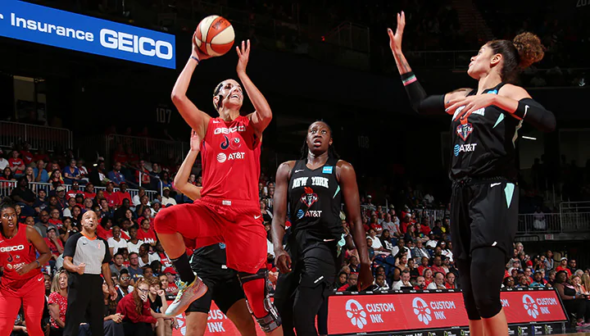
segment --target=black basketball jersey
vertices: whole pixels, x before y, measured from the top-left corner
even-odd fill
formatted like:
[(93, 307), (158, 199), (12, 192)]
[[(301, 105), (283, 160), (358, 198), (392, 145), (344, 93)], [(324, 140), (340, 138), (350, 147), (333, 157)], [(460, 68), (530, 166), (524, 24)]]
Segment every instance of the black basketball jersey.
[[(450, 178), (456, 180), (467, 177), (472, 178), (479, 178), (502, 177), (514, 182), (517, 178), (516, 155), (516, 141), (518, 137), (518, 130), (522, 127), (522, 122), (513, 117), (507, 112), (496, 106), (489, 106), (472, 112), (467, 120), (454, 120), (463, 107), (457, 109), (451, 123), (451, 138), (452, 142)], [(481, 94), (496, 94), (505, 83), (501, 83), (495, 87), (486, 90)], [(473, 90), (467, 96), (475, 95), (477, 91)]]
[(325, 165), (314, 170), (309, 169), (306, 165), (306, 160), (297, 161), (291, 173), (288, 194), (288, 200), (290, 208), (291, 225), (292, 235), (296, 237), (298, 232), (305, 230), (306, 234), (319, 240), (328, 239), (340, 240), (344, 231), (341, 223), (340, 212), (342, 200), (341, 189), (336, 176), (336, 169), (337, 159), (329, 159)]

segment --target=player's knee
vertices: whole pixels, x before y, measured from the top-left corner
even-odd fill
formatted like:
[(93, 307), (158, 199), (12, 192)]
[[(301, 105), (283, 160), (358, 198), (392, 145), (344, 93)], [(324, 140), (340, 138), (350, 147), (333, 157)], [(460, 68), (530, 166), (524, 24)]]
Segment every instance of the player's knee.
[(175, 212), (170, 208), (167, 208), (160, 210), (154, 220), (154, 227), (156, 232), (158, 233), (171, 234), (177, 232), (176, 227), (176, 219)]
[(491, 293), (491, 291), (487, 291), (480, 293), (474, 293), (475, 303), (480, 316), (483, 318), (490, 318), (495, 316), (501, 311), (502, 307), (501, 302), (499, 296), (497, 297)]
[(463, 292), (465, 309), (467, 313), (469, 321), (470, 320), (480, 320), (481, 318), (480, 314), (473, 296), (473, 293), (467, 293)]
[(269, 297), (269, 293), (267, 286), (268, 271), (265, 269), (261, 269), (255, 274), (251, 274), (240, 272), (238, 275), (243, 290), (247, 300), (249, 310), (256, 319), (263, 331), (270, 332), (281, 326), (281, 320), (272, 302)]

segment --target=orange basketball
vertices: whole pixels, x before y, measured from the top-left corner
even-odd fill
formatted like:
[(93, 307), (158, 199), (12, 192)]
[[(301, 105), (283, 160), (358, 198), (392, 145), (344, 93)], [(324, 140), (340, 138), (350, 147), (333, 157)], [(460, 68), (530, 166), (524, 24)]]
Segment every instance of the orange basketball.
[(201, 52), (211, 56), (220, 56), (225, 54), (232, 48), (235, 37), (235, 33), (233, 27), (229, 21), (222, 17), (217, 15), (212, 15), (203, 19), (198, 26), (194, 38), (195, 43)]

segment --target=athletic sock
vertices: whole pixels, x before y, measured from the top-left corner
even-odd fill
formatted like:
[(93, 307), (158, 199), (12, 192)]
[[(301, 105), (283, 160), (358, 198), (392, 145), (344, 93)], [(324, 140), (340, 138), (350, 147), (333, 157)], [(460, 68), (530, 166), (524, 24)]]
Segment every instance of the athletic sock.
[(179, 258), (171, 260), (175, 268), (179, 275), (181, 280), (187, 284), (193, 283), (195, 276), (190, 266), (190, 263), (187, 255), (185, 251)]

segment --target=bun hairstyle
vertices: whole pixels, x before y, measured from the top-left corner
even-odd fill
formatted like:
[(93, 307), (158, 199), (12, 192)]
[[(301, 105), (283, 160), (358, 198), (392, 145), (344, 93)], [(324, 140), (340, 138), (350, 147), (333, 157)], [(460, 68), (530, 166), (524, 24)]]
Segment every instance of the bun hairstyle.
[(0, 211), (1, 211), (8, 208), (13, 208), (15, 211), (15, 204), (11, 197), (6, 196), (8, 197), (4, 197), (0, 202)]
[(544, 56), (545, 49), (537, 35), (529, 32), (525, 32), (516, 36), (513, 41), (505, 40), (494, 40), (488, 43), (494, 54), (502, 54), (503, 58), (503, 65), (500, 74), (504, 82), (514, 82), (519, 72), (533, 64), (542, 60)]

